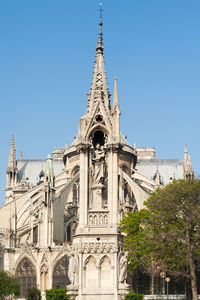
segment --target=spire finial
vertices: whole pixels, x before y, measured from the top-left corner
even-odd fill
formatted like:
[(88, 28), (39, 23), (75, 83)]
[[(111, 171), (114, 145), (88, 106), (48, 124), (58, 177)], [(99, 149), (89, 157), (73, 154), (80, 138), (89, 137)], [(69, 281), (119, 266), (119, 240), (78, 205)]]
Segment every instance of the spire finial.
[(103, 26), (102, 17), (102, 13), (103, 11), (102, 6), (102, 2), (99, 3), (100, 9), (99, 8), (100, 14), (100, 19), (99, 26), (100, 26), (98, 39), (98, 43), (96, 49), (97, 53), (103, 54), (103, 44), (102, 39), (103, 41), (102, 34), (102, 24)]

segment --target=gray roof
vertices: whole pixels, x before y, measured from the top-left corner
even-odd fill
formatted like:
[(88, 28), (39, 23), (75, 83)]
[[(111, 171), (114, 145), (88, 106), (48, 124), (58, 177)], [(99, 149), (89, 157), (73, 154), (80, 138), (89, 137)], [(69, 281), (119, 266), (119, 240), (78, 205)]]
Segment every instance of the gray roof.
[[(41, 160), (43, 159), (39, 160), (18, 160), (17, 163), (17, 167), (19, 171), (18, 174), (18, 182), (19, 182), (23, 179), (27, 179), (30, 185), (36, 186), (39, 181), (39, 175), (43, 170), (45, 173), (46, 165), (46, 160)], [(54, 160), (52, 161), (54, 173), (55, 176), (61, 173), (64, 167), (63, 161), (61, 160)]]
[(176, 178), (176, 179), (180, 179), (184, 178), (184, 175), (183, 160), (173, 159), (152, 159), (146, 160), (140, 159), (142, 160), (138, 160), (136, 167), (137, 171), (152, 180), (157, 170), (159, 170), (161, 178), (162, 184), (167, 184), (171, 181), (169, 180)]

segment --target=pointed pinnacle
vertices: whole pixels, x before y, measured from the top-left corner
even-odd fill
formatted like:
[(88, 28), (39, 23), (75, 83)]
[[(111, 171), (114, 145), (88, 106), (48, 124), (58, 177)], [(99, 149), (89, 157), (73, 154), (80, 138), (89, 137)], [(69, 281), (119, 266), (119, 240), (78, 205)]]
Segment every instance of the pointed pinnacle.
[(113, 102), (113, 110), (115, 107), (116, 106), (120, 107), (119, 106), (119, 100), (118, 93), (117, 82), (117, 78), (115, 75), (114, 82), (114, 87)]
[(12, 134), (11, 139), (11, 143), (9, 157), (8, 164), (8, 168), (15, 169), (16, 167), (16, 154), (15, 145), (14, 138), (14, 134)]
[(187, 144), (185, 144), (184, 153), (184, 157), (186, 160), (188, 155), (187, 148)]

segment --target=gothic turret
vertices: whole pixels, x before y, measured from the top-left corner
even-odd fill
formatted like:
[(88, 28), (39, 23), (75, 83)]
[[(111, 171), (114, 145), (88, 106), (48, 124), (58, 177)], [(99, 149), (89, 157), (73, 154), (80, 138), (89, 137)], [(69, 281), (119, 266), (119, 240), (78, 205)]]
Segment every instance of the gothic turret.
[(188, 154), (187, 149), (187, 144), (185, 144), (184, 157), (184, 178), (193, 178), (194, 176), (194, 172), (192, 166), (192, 162), (190, 154)]
[(43, 212), (43, 217), (42, 230), (44, 234), (42, 236), (40, 242), (44, 245), (50, 247), (49, 249), (50, 249), (53, 241), (53, 222), (54, 224), (53, 217), (53, 200), (55, 189), (55, 179), (51, 155), (49, 154), (47, 157), (45, 174), (44, 191), (44, 196), (43, 201), (44, 205)]
[(45, 176), (45, 180), (49, 185), (50, 187), (54, 188), (55, 184), (55, 178), (53, 168), (52, 159), (50, 153), (47, 157), (46, 168)]
[(14, 135), (12, 135), (11, 142), (9, 157), (8, 162), (8, 166), (6, 170), (6, 202), (7, 202), (13, 199), (13, 189), (15, 185), (16, 187), (17, 181), (17, 177), (18, 171), (16, 157), (16, 152), (14, 139)]

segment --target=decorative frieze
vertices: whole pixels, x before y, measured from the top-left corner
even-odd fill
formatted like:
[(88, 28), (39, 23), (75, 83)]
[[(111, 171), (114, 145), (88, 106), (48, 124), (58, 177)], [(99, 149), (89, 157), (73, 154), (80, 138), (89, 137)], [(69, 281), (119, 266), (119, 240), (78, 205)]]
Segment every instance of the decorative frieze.
[(88, 253), (92, 254), (97, 253), (111, 253), (115, 252), (115, 247), (114, 243), (102, 242), (96, 242), (98, 243), (92, 242), (94, 243), (90, 242), (92, 243), (83, 243), (82, 246), (82, 253)]
[(108, 220), (109, 214), (108, 212), (94, 211), (90, 211), (89, 214), (89, 225), (94, 225), (107, 226), (108, 224)]

